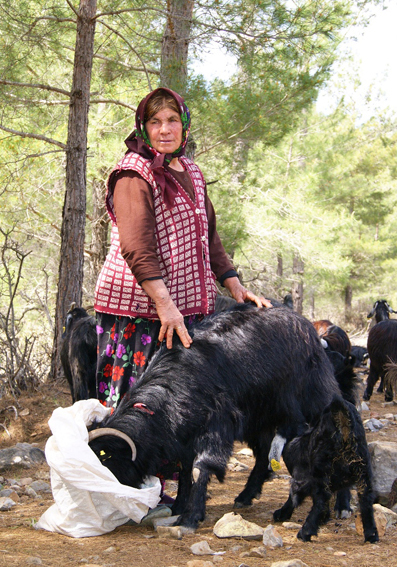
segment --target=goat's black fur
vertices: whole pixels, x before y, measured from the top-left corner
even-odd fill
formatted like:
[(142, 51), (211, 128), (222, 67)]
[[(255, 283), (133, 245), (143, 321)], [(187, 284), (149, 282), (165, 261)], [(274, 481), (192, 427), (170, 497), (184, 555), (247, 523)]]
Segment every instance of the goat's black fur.
[(294, 439), (284, 447), (283, 459), (292, 477), (289, 498), (281, 508), (274, 512), (275, 521), (286, 521), (290, 519), (294, 509), (300, 505), (306, 497), (310, 496), (314, 504), (297, 536), (304, 541), (310, 541), (311, 537), (317, 535), (319, 526), (329, 519), (329, 501), (333, 492), (356, 485), (364, 531), (365, 540), (374, 543), (379, 540), (373, 512), (373, 504), (375, 497), (372, 485), (372, 475), (371, 462), (361, 419), (354, 405), (336, 397), (324, 411), (316, 424), (311, 427), (306, 433)]
[(395, 313), (395, 312), (391, 307), (386, 300), (377, 300), (374, 304), (372, 310), (367, 314), (367, 318), (370, 319), (375, 315), (375, 319), (376, 323), (386, 320), (390, 319), (390, 314)]
[(268, 454), (276, 429), (281, 430), (291, 439), (306, 429), (340, 391), (331, 366), (311, 323), (288, 308), (259, 309), (249, 305), (243, 305), (209, 316), (192, 328), (193, 343), (187, 350), (177, 340), (171, 350), (162, 347), (153, 357), (141, 378), (127, 393), (113, 414), (94, 426), (115, 428), (131, 436), (137, 447), (137, 459), (131, 463), (131, 450), (123, 440), (109, 435), (93, 440), (89, 446), (122, 483), (137, 487), (141, 485), (145, 476), (156, 474), (164, 460), (181, 463), (177, 498), (172, 512), (180, 515), (179, 523), (189, 529), (196, 529), (205, 514), (206, 487), (211, 474), (223, 481), (228, 460), (232, 453), (234, 440), (245, 441), (253, 449), (256, 462), (244, 489), (234, 502), (237, 507), (248, 506), (261, 492), (263, 482), (270, 477)]
[[(368, 336), (367, 347), (370, 363), (369, 373), (366, 388), (364, 394), (364, 400), (369, 400), (373, 392), (374, 386), (379, 378), (383, 381), (386, 370), (386, 365), (391, 362), (397, 362), (397, 319), (387, 319), (378, 323), (370, 329)], [(393, 401), (393, 391), (391, 387), (385, 388), (385, 401)]]
[(96, 397), (96, 375), (97, 353), (97, 345), (96, 322), (94, 317), (89, 316), (85, 309), (78, 307), (72, 307), (68, 313), (66, 318), (60, 357), (64, 373), (68, 381), (70, 387), (73, 403), (76, 401)]

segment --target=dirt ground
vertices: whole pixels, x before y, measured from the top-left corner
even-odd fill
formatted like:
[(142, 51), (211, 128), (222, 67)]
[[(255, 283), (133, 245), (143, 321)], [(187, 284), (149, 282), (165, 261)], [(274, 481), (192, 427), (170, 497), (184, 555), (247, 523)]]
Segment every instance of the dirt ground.
[[(253, 458), (237, 454), (243, 446), (236, 444), (234, 457), (250, 468), (241, 472), (229, 471), (223, 485), (214, 480), (210, 483), (206, 519), (194, 535), (186, 535), (180, 540), (158, 538), (152, 527), (122, 526), (108, 534), (98, 537), (76, 539), (49, 532), (34, 530), (33, 525), (53, 502), (51, 493), (36, 499), (25, 497), (9, 511), (0, 513), (0, 566), (42, 565), (46, 567), (112, 567), (183, 567), (194, 559), (210, 562), (221, 567), (256, 567), (271, 566), (273, 562), (299, 559), (310, 567), (370, 567), (378, 566), (397, 567), (397, 527), (390, 527), (377, 545), (365, 544), (354, 528), (354, 517), (343, 520), (333, 519), (320, 530), (318, 537), (306, 544), (296, 538), (297, 529), (289, 529), (276, 525), (284, 544), (282, 548), (268, 549), (264, 558), (246, 556), (246, 552), (261, 545), (260, 541), (247, 541), (240, 539), (219, 539), (212, 533), (215, 522), (225, 514), (232, 511), (234, 498), (243, 488), (253, 463)], [(0, 443), (2, 448), (14, 445), (18, 442), (36, 443), (43, 450), (50, 433), (47, 421), (56, 407), (70, 405), (71, 399), (66, 386), (43, 386), (40, 391), (18, 398), (18, 419), (13, 411), (3, 411), (8, 406), (16, 404), (14, 400), (0, 400), (0, 422), (6, 423), (11, 438), (0, 429)], [(282, 468), (275, 478), (264, 485), (262, 496), (250, 509), (237, 510), (245, 519), (266, 527), (272, 522), (272, 513), (288, 498), (289, 482), (286, 469)], [(49, 480), (49, 469), (46, 464), (30, 468), (1, 472), (5, 478), (31, 478)], [(397, 413), (393, 407), (385, 407), (382, 394), (374, 393), (370, 403), (370, 410), (362, 412), (363, 420), (373, 416), (382, 417), (387, 413)], [(376, 433), (368, 433), (368, 441), (378, 440), (397, 441), (397, 420), (386, 428)], [(192, 544), (205, 540), (214, 551), (225, 551), (225, 555), (195, 557), (189, 548)], [(302, 523), (312, 502), (306, 502), (293, 516), (291, 521)], [(175, 495), (176, 483), (170, 483), (166, 490), (171, 495)]]

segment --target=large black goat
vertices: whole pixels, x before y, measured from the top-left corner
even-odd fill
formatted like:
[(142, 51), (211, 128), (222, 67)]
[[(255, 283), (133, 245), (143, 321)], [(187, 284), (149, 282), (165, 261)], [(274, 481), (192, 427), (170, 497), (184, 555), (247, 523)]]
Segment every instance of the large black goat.
[[(373, 392), (374, 386), (379, 378), (383, 381), (387, 368), (387, 363), (397, 362), (397, 319), (387, 319), (378, 323), (370, 329), (367, 342), (367, 348), (370, 362), (369, 375), (368, 375), (366, 388), (363, 396), (365, 400), (369, 400)], [(385, 389), (385, 401), (393, 401), (393, 390), (389, 387)]]
[(88, 315), (87, 311), (80, 307), (75, 307), (73, 303), (68, 312), (66, 317), (60, 356), (64, 373), (68, 381), (70, 387), (73, 403), (76, 401), (96, 397), (96, 375), (97, 353), (97, 343), (96, 322), (94, 317)]
[(381, 321), (387, 320), (390, 318), (390, 314), (396, 313), (391, 307), (386, 300), (377, 300), (374, 304), (372, 310), (367, 314), (367, 318), (370, 319), (375, 315), (375, 320), (377, 324)]
[(378, 541), (378, 533), (374, 519), (373, 504), (376, 496), (373, 489), (371, 461), (366, 440), (364, 428), (359, 415), (354, 405), (336, 397), (324, 411), (316, 424), (302, 435), (294, 439), (284, 447), (283, 459), (292, 477), (289, 498), (282, 507), (274, 512), (274, 521), (286, 521), (290, 519), (294, 509), (300, 505), (306, 497), (310, 496), (314, 503), (297, 537), (305, 541), (310, 541), (311, 537), (317, 535), (319, 525), (329, 519), (329, 501), (333, 492), (356, 485), (364, 531), (365, 540), (374, 543)]
[[(155, 354), (141, 378), (130, 389), (112, 415), (90, 428), (90, 446), (104, 465), (108, 467), (123, 484), (140, 487), (145, 476), (158, 473), (164, 460), (181, 464), (177, 497), (172, 512), (181, 516), (177, 522), (189, 530), (195, 530), (205, 516), (206, 487), (212, 473), (222, 482), (235, 440), (244, 441), (253, 449), (256, 461), (245, 487), (235, 500), (235, 507), (249, 506), (260, 495), (263, 483), (272, 474), (269, 468), (269, 452), (276, 430), (288, 441), (306, 430), (307, 424), (313, 423), (335, 396), (342, 397), (333, 370), (313, 326), (309, 321), (288, 308), (259, 309), (249, 305), (240, 305), (232, 309), (210, 315), (192, 328), (193, 343), (187, 350), (176, 339), (173, 349), (162, 348)], [(132, 453), (125, 436), (133, 441), (137, 450)]]

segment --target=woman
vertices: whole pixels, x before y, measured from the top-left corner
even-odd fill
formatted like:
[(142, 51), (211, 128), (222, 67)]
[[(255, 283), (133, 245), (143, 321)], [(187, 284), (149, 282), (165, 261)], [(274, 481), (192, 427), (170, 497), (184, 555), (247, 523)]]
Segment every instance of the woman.
[(213, 312), (217, 290), (215, 278), (228, 289), (238, 302), (253, 301), (259, 306), (272, 306), (268, 301), (255, 295), (240, 284), (237, 273), (227, 257), (216, 230), (215, 213), (207, 195), (205, 180), (196, 164), (184, 156), (190, 125), (189, 111), (180, 95), (168, 89), (160, 88), (150, 93), (142, 100), (137, 109), (135, 130), (126, 140), (127, 152), (111, 173), (108, 182), (106, 204), (112, 223), (111, 247), (97, 282), (95, 297), (95, 309), (97, 313), (98, 351), (97, 386), (99, 400), (108, 407), (116, 407), (128, 388), (143, 371), (158, 345), (165, 339), (168, 348), (172, 348), (173, 334), (177, 334), (185, 348), (189, 348), (192, 341), (188, 331), (191, 321)]

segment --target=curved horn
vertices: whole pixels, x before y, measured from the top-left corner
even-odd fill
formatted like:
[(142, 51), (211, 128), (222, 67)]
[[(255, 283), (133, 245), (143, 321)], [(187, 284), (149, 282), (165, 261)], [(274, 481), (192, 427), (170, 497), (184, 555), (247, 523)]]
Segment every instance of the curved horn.
[(124, 433), (116, 429), (112, 428), (99, 428), (89, 432), (88, 444), (95, 439), (103, 436), (110, 435), (118, 437), (122, 439), (127, 442), (131, 449), (132, 453), (132, 461), (135, 461), (137, 453), (137, 450), (135, 445), (131, 438)]

